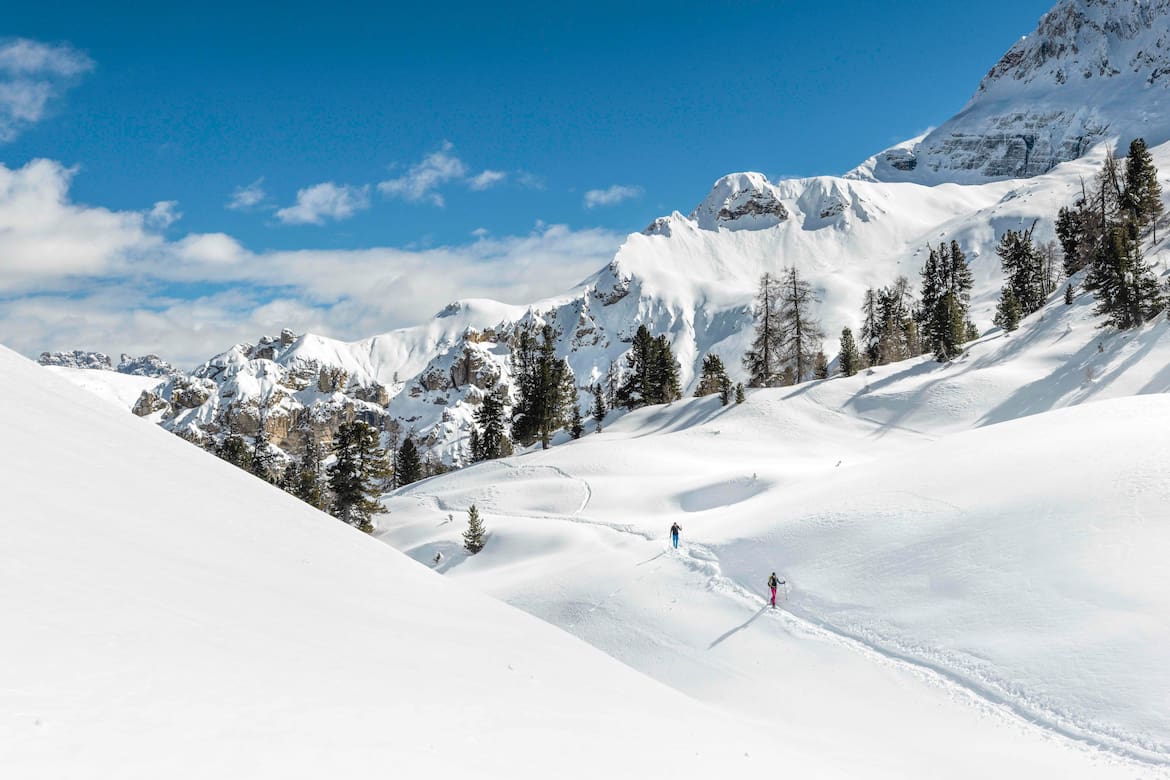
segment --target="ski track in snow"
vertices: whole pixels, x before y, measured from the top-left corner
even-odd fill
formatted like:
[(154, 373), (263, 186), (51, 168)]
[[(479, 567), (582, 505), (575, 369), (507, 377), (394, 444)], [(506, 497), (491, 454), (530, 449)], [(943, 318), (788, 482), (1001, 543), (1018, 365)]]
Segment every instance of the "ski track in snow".
[[(775, 611), (775, 617), (813, 637), (839, 644), (872, 660), (902, 670), (923, 681), (946, 690), (987, 713), (1041, 731), (1074, 747), (1141, 765), (1145, 769), (1170, 770), (1170, 752), (1160, 745), (1137, 742), (1129, 735), (1107, 733), (1052, 710), (1037, 701), (1010, 689), (1011, 681), (996, 681), (975, 667), (957, 663), (957, 659), (924, 647), (912, 648), (860, 626), (844, 628), (785, 598)], [(723, 574), (716, 554), (701, 544), (685, 542), (675, 551), (669, 548), (642, 564), (664, 558), (676, 560), (691, 570), (707, 578), (709, 591), (721, 592), (760, 609), (747, 622), (711, 641), (708, 651), (748, 626), (768, 609), (768, 601), (743, 584)], [(572, 475), (557, 466), (542, 464), (514, 464), (503, 460), (499, 463), (513, 470), (530, 472), (546, 470), (583, 485), (583, 503), (570, 515), (543, 514), (508, 511), (497, 514), (524, 519), (563, 521), (598, 527), (617, 533), (635, 536), (653, 542), (660, 537), (625, 524), (611, 523), (582, 516), (592, 497), (592, 489), (586, 479)], [(599, 600), (585, 614), (590, 615), (628, 587), (646, 577), (647, 570)], [(452, 507), (435, 494), (416, 492), (417, 497), (429, 499), (443, 512), (461, 511), (463, 507)], [(791, 581), (783, 588), (786, 598), (791, 592)], [(564, 628), (575, 628), (576, 622)]]

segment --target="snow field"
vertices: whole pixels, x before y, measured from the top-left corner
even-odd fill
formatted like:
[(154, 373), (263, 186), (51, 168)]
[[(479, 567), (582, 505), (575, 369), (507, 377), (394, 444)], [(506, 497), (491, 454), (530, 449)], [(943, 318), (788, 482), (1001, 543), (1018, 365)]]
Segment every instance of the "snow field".
[(8, 639), (0, 672), (0, 774), (5, 777), (272, 778), (368, 777), (375, 774), (495, 777), (708, 776), (780, 768), (819, 777), (856, 776), (865, 766), (771, 734), (757, 724), (712, 710), (632, 670), (563, 632), (433, 572), (146, 422), (133, 417), (8, 351), (0, 349), (0, 430), (4, 430), (4, 554), (0, 562), (0, 607)]
[[(1009, 337), (994, 331), (951, 365), (911, 360), (846, 379), (750, 393), (747, 405), (722, 408), (714, 397), (632, 412), (578, 442), (432, 479), (390, 495), (380, 537), (421, 561), (435, 545), (448, 545), (444, 572), (548, 620), (683, 692), (813, 744), (827, 737), (879, 768), (904, 776), (1167, 776), (1170, 763), (1170, 675), (1164, 657), (1170, 642), (1170, 486), (1170, 445), (1155, 433), (1170, 426), (1167, 373), (1170, 339), (1165, 321), (1122, 335), (1096, 330), (1086, 301), (1067, 307), (1055, 301)], [(485, 552), (468, 559), (457, 546), (472, 501), (484, 514), (490, 535)], [(772, 569), (790, 582), (782, 611), (758, 614)], [(667, 529), (674, 520), (684, 526), (682, 551), (668, 550)], [(435, 526), (438, 512), (455, 522)]]

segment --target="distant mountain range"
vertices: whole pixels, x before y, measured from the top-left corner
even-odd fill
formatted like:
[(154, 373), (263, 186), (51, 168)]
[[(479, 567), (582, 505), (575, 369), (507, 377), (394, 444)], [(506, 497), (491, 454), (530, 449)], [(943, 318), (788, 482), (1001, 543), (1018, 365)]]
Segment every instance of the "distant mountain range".
[[(133, 410), (189, 437), (217, 436), (230, 428), (252, 436), (262, 425), (276, 446), (295, 452), (308, 435), (325, 441), (341, 422), (358, 416), (393, 436), (412, 435), (424, 449), (446, 462), (462, 461), (472, 413), (492, 384), (510, 385), (509, 344), (519, 329), (551, 324), (557, 330), (557, 353), (570, 361), (584, 407), (590, 387), (620, 379), (631, 337), (640, 324), (670, 337), (685, 390), (693, 387), (704, 354), (719, 353), (735, 378), (752, 331), (751, 307), (760, 274), (793, 265), (818, 289), (826, 352), (835, 355), (841, 327), (857, 325), (863, 292), (905, 275), (916, 286), (926, 247), (955, 239), (965, 251), (975, 277), (972, 316), (981, 329), (988, 328), (1002, 278), (994, 248), (1004, 230), (1027, 228), (1037, 219), (1036, 238), (1052, 239), (1052, 219), (1099, 163), (1102, 145), (1144, 136), (1152, 146), (1170, 139), (1166, 108), (1170, 77), (1170, 0), (1064, 0), (1042, 18), (1036, 31), (1013, 46), (991, 70), (965, 108), (938, 129), (880, 153), (843, 177), (825, 176), (769, 182), (762, 173), (736, 173), (721, 178), (687, 217), (676, 211), (627, 238), (609, 264), (563, 295), (519, 307), (481, 299), (455, 301), (426, 323), (351, 343), (289, 331), (232, 347), (185, 375), (151, 355), (136, 362), (124, 357), (116, 370), (158, 370), (162, 383), (141, 397)], [(89, 353), (42, 355), (42, 363), (111, 369), (110, 358)], [(1170, 168), (1170, 145), (1153, 150), (1161, 169)]]

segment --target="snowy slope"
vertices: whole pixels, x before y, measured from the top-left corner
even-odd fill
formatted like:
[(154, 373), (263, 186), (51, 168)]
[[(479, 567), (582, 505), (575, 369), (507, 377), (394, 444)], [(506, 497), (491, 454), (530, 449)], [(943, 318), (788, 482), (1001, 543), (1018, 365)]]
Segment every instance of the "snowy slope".
[[(1102, 332), (1084, 299), (1069, 307), (1055, 301), (1009, 337), (993, 332), (952, 365), (912, 360), (849, 378), (750, 393), (747, 405), (723, 409), (713, 397), (639, 411), (573, 444), (432, 479), (391, 495), (381, 537), (422, 561), (443, 549), (443, 570), (569, 630), (642, 670), (701, 699), (775, 723), (787, 733), (824, 733), (867, 752), (873, 765), (911, 777), (1168, 776), (1170, 767), (1170, 570), (1163, 564), (1170, 552), (1170, 448), (1157, 432), (1170, 428), (1170, 323), (1161, 320), (1127, 336)], [(475, 502), (494, 535), (484, 553), (465, 561), (457, 546), (465, 507)], [(782, 614), (757, 616), (767, 573), (775, 568), (791, 585)], [(666, 551), (666, 528), (675, 520), (685, 528), (682, 552)]]
[(1022, 178), (1044, 173), (1060, 163), (1078, 158), (1095, 145), (1111, 138), (1131, 139), (1144, 136), (1151, 146), (1170, 140), (1170, 3), (1165, 0), (1062, 0), (1040, 19), (1036, 30), (1013, 45), (984, 78), (974, 96), (958, 114), (923, 137), (888, 149), (865, 162), (849, 176), (884, 181), (911, 181), (928, 184)]
[(130, 375), (110, 371), (58, 366), (44, 366), (46, 371), (61, 377), (90, 392), (114, 406), (124, 411), (131, 409), (144, 391), (150, 390), (165, 381), (158, 377)]
[(0, 680), (0, 776), (17, 778), (110, 777), (124, 778), (297, 778), (395, 776), (541, 777), (654, 776), (706, 777), (738, 771), (755, 773), (780, 765), (811, 776), (858, 776), (865, 763), (846, 756), (812, 754), (811, 747), (709, 709), (650, 680), (550, 626), (426, 571), (403, 556), (146, 423), (123, 413), (7, 350), (0, 349), (0, 428), (4, 433), (4, 552), (0, 566), (0, 614), (4, 615), (5, 648)]

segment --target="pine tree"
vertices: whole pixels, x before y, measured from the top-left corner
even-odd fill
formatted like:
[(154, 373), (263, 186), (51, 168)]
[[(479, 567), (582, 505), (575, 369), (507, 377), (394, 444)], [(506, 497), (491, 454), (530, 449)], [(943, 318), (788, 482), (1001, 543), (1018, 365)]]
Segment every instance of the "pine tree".
[(629, 352), (626, 357), (628, 372), (625, 379), (617, 390), (615, 396), (615, 402), (628, 409), (635, 409), (654, 402), (655, 388), (654, 372), (656, 365), (656, 346), (654, 338), (646, 325), (642, 324), (637, 329)]
[(861, 358), (859, 353), (850, 328), (844, 327), (840, 339), (840, 347), (838, 357), (839, 367), (844, 376), (854, 376), (860, 368)]
[(1066, 286), (1064, 297), (1064, 301), (1066, 305), (1071, 305), (1074, 301), (1074, 294), (1073, 289), (1071, 283)]
[(473, 420), (470, 428), (468, 440), (469, 460), (473, 463), (481, 462), (485, 459), (482, 445), (482, 441), (480, 436), (477, 423)]
[(600, 434), (603, 423), (608, 411), (606, 405), (604, 394), (600, 385), (595, 383), (592, 390), (593, 400), (591, 411), (591, 416), (595, 424), (595, 431)]
[(971, 274), (964, 255), (956, 242), (952, 241), (950, 245), (940, 244), (937, 249), (931, 248), (922, 272), (922, 302), (924, 333), (927, 343), (939, 362), (947, 361), (959, 354), (961, 345), (967, 341), (967, 317), (971, 288), (973, 283)]
[(726, 376), (726, 372), (723, 362), (719, 356), (713, 353), (708, 353), (704, 358), (702, 363), (700, 379), (695, 391), (695, 397), (700, 397), (721, 392)]
[(304, 432), (305, 440), (304, 450), (297, 462), (287, 470), (292, 475), (287, 490), (306, 503), (324, 511), (328, 505), (328, 499), (322, 479), (322, 466), (323, 454), (319, 445), (308, 430)]
[(813, 370), (814, 378), (818, 380), (829, 379), (829, 366), (827, 357), (822, 349), (815, 354), (814, 361), (814, 368)]
[(878, 292), (872, 288), (868, 288), (865, 294), (862, 307), (862, 324), (860, 332), (863, 354), (867, 363), (871, 365), (878, 365), (880, 358), (880, 338), (882, 325), (879, 313), (879, 299)]
[(580, 439), (584, 431), (584, 421), (579, 403), (574, 403), (570, 422), (568, 428), (569, 434), (573, 440)]
[(575, 392), (569, 393), (568, 388), (572, 387), (572, 373), (567, 361), (556, 358), (556, 332), (550, 324), (541, 326), (539, 343), (526, 329), (518, 335), (511, 356), (512, 368), (519, 397), (513, 409), (512, 434), (515, 439), (527, 445), (539, 440), (544, 449), (548, 448), (552, 434), (564, 425)]
[(679, 365), (674, 356), (672, 348), (667, 336), (663, 334), (656, 337), (654, 344), (652, 377), (653, 383), (651, 395), (655, 404), (671, 403), (682, 397), (679, 375)]
[(732, 390), (733, 390), (731, 382), (727, 375), (724, 373), (720, 378), (720, 389), (719, 394), (722, 406), (726, 406), (729, 405), (732, 399)]
[(395, 482), (399, 488), (422, 479), (422, 464), (420, 456), (411, 436), (406, 436), (398, 450), (395, 462)]
[(1005, 290), (1010, 289), (1015, 306), (1019, 309), (1020, 319), (1040, 309), (1054, 288), (1055, 280), (1050, 276), (1051, 272), (1046, 266), (1043, 254), (1032, 242), (1032, 235), (1036, 222), (1026, 231), (1008, 230), (1002, 235), (996, 251), (1001, 260), (1001, 265), (1006, 279)]
[(1091, 267), (1084, 284), (1085, 289), (1095, 293), (1098, 299), (1094, 313), (1105, 317), (1103, 325), (1111, 325), (1121, 329), (1137, 327), (1155, 315), (1163, 306), (1162, 292), (1152, 270), (1142, 256), (1138, 240), (1128, 228), (1119, 225), (1112, 228), (1107, 241), (1098, 257)]
[(1008, 285), (1002, 289), (1000, 299), (992, 323), (1009, 333), (1017, 329), (1023, 313), (1019, 301), (1016, 297), (1012, 287)]
[(215, 454), (222, 459), (241, 469), (250, 470), (252, 459), (252, 452), (244, 438), (233, 430), (223, 438), (215, 450)]
[(486, 542), (486, 530), (476, 507), (473, 503), (468, 510), (468, 527), (463, 534), (464, 546), (469, 553), (474, 555), (484, 549)]
[(742, 404), (746, 400), (744, 384), (740, 382), (736, 384), (735, 393), (735, 400), (736, 404)]
[(1131, 142), (1125, 168), (1123, 206), (1129, 212), (1130, 218), (1139, 231), (1151, 224), (1155, 225), (1154, 240), (1156, 244), (1156, 221), (1163, 211), (1161, 187), (1157, 179), (1157, 170), (1143, 138), (1137, 138)]
[(749, 384), (753, 387), (769, 387), (778, 385), (781, 368), (781, 354), (782, 326), (780, 312), (781, 293), (779, 280), (766, 272), (761, 278), (753, 312), (755, 323), (755, 334), (751, 347), (743, 356), (743, 365), (749, 377)]
[(334, 462), (328, 469), (329, 484), (332, 494), (331, 513), (343, 521), (368, 533), (374, 531), (373, 516), (386, 511), (378, 500), (387, 468), (386, 453), (379, 445), (379, 434), (373, 426), (359, 420), (340, 425), (333, 439)]
[(792, 384), (804, 381), (812, 374), (813, 359), (824, 338), (824, 333), (812, 312), (812, 305), (819, 301), (810, 284), (801, 279), (795, 267), (789, 267), (783, 272), (782, 279), (780, 312), (781, 330), (781, 361), (791, 367)]
[(270, 443), (262, 420), (254, 439), (254, 444), (248, 469), (252, 474), (270, 483), (275, 483), (278, 477), (278, 466), (279, 456)]
[(980, 333), (977, 327), (973, 321), (968, 319), (965, 323), (964, 330), (964, 343), (974, 341), (980, 338)]
[[(503, 444), (507, 437), (506, 428), (506, 418), (507, 390), (503, 385), (488, 387), (479, 408), (473, 414), (474, 423), (473, 430), (475, 437), (472, 449), (472, 459), (477, 462), (502, 457), (504, 449)], [(482, 428), (482, 432), (474, 430), (476, 426)]]

